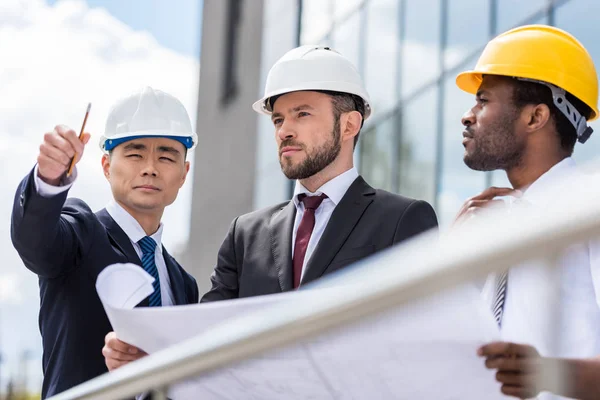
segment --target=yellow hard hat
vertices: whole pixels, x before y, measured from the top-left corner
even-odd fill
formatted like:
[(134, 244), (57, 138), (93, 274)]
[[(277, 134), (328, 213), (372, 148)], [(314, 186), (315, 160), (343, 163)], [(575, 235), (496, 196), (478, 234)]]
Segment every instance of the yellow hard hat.
[(579, 41), (569, 33), (555, 27), (544, 25), (528, 25), (512, 29), (496, 37), (488, 43), (473, 70), (460, 73), (456, 79), (456, 83), (459, 88), (469, 93), (475, 94), (481, 84), (483, 75), (501, 75), (549, 83), (572, 94), (592, 109), (592, 114), (588, 120), (595, 120), (598, 116), (598, 79), (593, 61), (589, 53)]

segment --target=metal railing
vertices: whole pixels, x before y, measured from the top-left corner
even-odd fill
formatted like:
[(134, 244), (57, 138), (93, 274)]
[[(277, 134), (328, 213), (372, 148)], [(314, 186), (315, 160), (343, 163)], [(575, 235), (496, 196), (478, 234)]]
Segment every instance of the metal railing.
[[(546, 260), (555, 267), (559, 255), (568, 247), (600, 236), (600, 179), (590, 176), (581, 181), (572, 179), (555, 183), (556, 190), (547, 194), (554, 197), (553, 204), (535, 212), (489, 215), (438, 237), (436, 233), (428, 233), (359, 262), (354, 267), (307, 286), (306, 290), (323, 286), (334, 287), (334, 293), (325, 304), (316, 296), (304, 299), (292, 308), (287, 301), (285, 307), (274, 306), (251, 315), (231, 320), (196, 337), (80, 385), (54, 397), (54, 400), (89, 399), (114, 399), (130, 397), (145, 391), (153, 391), (155, 398), (165, 398), (169, 386), (184, 379), (200, 376), (267, 351), (321, 334), (333, 328), (350, 324), (461, 284), (481, 279), (493, 272), (531, 260)], [(377, 264), (377, 273), (373, 273), (373, 264)], [(397, 268), (399, 259), (403, 268)]]

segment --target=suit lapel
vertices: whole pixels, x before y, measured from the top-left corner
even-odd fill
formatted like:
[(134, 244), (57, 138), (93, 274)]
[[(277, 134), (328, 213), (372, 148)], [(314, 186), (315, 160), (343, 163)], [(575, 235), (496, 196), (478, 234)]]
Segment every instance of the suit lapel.
[(366, 209), (373, 200), (376, 191), (366, 183), (363, 178), (359, 176), (352, 184), (340, 202), (336, 207), (328, 223), (318, 244), (306, 265), (306, 269), (301, 283), (309, 282), (322, 276), (327, 268), (357, 224)]
[(271, 242), (271, 248), (275, 264), (278, 271), (278, 276), (281, 289), (283, 291), (291, 290), (293, 286), (292, 261), (291, 255), (292, 253), (291, 247), (292, 235), (296, 210), (294, 203), (295, 202), (291, 201), (278, 212), (273, 214), (269, 226), (269, 230)]
[(122, 229), (118, 225), (106, 210), (107, 209), (103, 209), (97, 213), (97, 215), (102, 224), (105, 226), (113, 243), (127, 258), (131, 262), (141, 266), (141, 261), (132, 245), (131, 241)]
[(182, 274), (182, 273), (175, 260), (174, 260), (163, 246), (163, 255), (169, 276), (172, 291), (176, 305), (183, 305), (187, 304), (184, 280)]

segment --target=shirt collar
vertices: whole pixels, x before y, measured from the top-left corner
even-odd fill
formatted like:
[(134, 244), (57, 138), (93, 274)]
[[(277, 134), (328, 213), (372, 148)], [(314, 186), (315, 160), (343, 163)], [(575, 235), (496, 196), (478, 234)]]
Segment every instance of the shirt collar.
[(567, 157), (555, 165), (542, 175), (527, 188), (521, 198), (529, 203), (533, 205), (541, 205), (545, 204), (549, 197), (548, 190), (554, 182), (555, 180), (559, 179), (565, 175), (572, 173), (576, 171), (576, 163), (571, 157)]
[(293, 199), (295, 205), (297, 208), (299, 204), (298, 195), (303, 193), (309, 196), (324, 194), (337, 206), (351, 185), (359, 176), (355, 167), (352, 168), (330, 180), (323, 185), (315, 192), (311, 192), (302, 185), (299, 180), (296, 181)]
[[(106, 207), (106, 210), (133, 243), (136, 243), (144, 237), (147, 236), (144, 230), (136, 219), (132, 216), (121, 206), (113, 199), (109, 203)], [(163, 225), (161, 222), (157, 231), (150, 236), (157, 244), (157, 248), (160, 248), (161, 244)]]

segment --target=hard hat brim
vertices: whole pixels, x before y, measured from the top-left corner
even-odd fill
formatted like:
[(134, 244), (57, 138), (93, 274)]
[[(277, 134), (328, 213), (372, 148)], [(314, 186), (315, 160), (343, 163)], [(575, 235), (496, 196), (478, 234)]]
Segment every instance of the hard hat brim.
[[(176, 140), (180, 142), (190, 151), (194, 149), (199, 141), (196, 133), (190, 133), (189, 135), (181, 134), (169, 134), (162, 131), (138, 131), (136, 132), (130, 132), (119, 134), (109, 137), (103, 135), (100, 139), (99, 144), (102, 151), (107, 151), (126, 141), (132, 140), (138, 138), (159, 137)], [(107, 146), (106, 144), (113, 140), (116, 144)], [(191, 146), (188, 142), (187, 139), (191, 140)]]
[[(496, 73), (498, 72), (489, 73), (471, 70), (458, 74), (455, 81), (457, 86), (464, 91), (471, 94), (476, 94), (483, 80), (483, 75), (494, 75), (512, 77), (515, 75)], [(599, 114), (597, 109), (589, 104), (585, 104), (592, 110), (591, 115), (588, 121), (593, 121), (598, 119)], [(527, 75), (529, 74), (522, 74), (518, 78), (536, 79), (535, 74)]]
[(483, 80), (482, 73), (474, 71), (466, 71), (457, 75), (456, 80), (456, 85), (462, 90), (468, 93), (472, 94), (476, 94)]
[(289, 88), (284, 88), (270, 92), (257, 101), (253, 103), (252, 108), (258, 113), (266, 115), (270, 115), (273, 113), (267, 107), (267, 100), (273, 97), (295, 92), (304, 91), (321, 91), (326, 90), (357, 95), (363, 100), (365, 107), (365, 111), (364, 120), (366, 120), (373, 112), (368, 95), (361, 90), (358, 86), (349, 90), (347, 88), (341, 89), (337, 82), (314, 82), (305, 86)]

